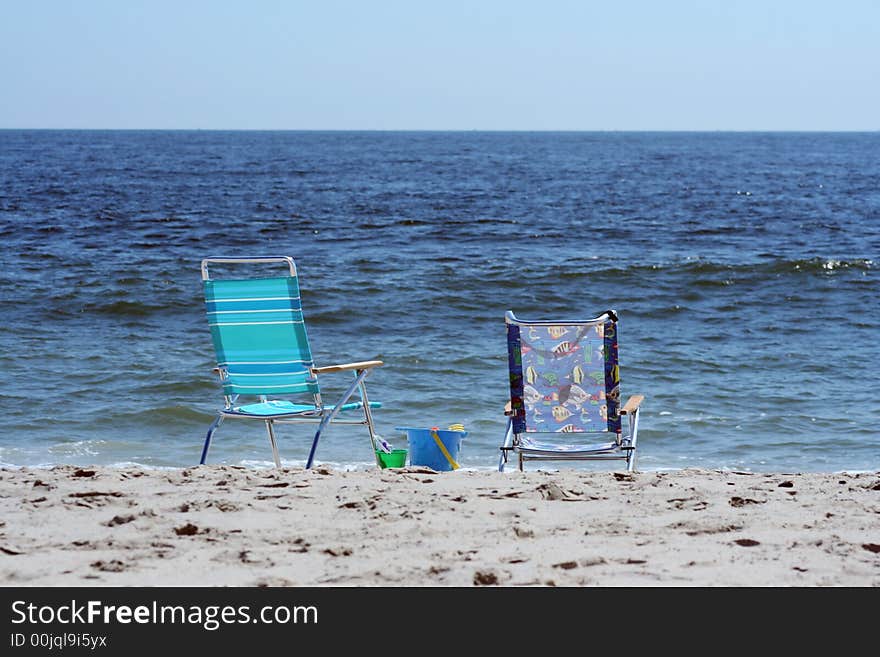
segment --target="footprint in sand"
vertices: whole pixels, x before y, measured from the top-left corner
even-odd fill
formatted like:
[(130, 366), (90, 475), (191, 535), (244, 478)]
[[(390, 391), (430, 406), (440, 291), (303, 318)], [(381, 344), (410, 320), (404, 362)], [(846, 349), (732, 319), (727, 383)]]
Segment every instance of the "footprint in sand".
[(519, 538), (533, 538), (535, 534), (533, 530), (517, 525), (513, 529), (515, 535)]
[(289, 548), (287, 552), (300, 553), (305, 553), (309, 551), (310, 544), (303, 539), (304, 538), (299, 537), (293, 541), (293, 547)]
[(326, 554), (334, 557), (345, 556), (350, 556), (353, 552), (351, 548), (344, 547), (342, 548), (328, 548), (322, 551)]
[(106, 562), (102, 561), (96, 561), (89, 565), (96, 569), (105, 572), (121, 572), (126, 569), (126, 565), (120, 560), (115, 559)]
[(571, 495), (554, 482), (549, 482), (538, 486), (536, 490), (538, 491), (543, 499), (552, 501), (561, 500), (566, 500), (571, 498)]
[(730, 498), (729, 502), (730, 506), (737, 508), (742, 507), (749, 504), (762, 504), (766, 501), (748, 498), (744, 498), (736, 496)]
[(478, 586), (497, 585), (499, 582), (498, 577), (493, 571), (476, 571), (473, 578), (473, 585)]
[(198, 526), (191, 523), (188, 523), (180, 527), (174, 529), (175, 534), (179, 536), (189, 536), (196, 535), (199, 531)]
[(129, 523), (135, 520), (135, 515), (116, 515), (110, 520), (103, 524), (107, 525), (105, 526), (111, 527)]

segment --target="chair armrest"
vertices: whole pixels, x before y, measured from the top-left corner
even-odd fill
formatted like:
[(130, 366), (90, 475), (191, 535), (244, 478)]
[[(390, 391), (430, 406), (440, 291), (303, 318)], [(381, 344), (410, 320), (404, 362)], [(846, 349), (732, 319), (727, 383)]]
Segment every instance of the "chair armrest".
[(509, 416), (513, 415), (512, 405), (510, 401), (507, 401), (504, 407), (504, 414), (505, 416)]
[(632, 395), (627, 401), (625, 405), (621, 408), (619, 412), (621, 415), (632, 414), (637, 411), (641, 403), (644, 399), (644, 395)]
[(376, 361), (364, 361), (344, 364), (321, 367), (314, 367), (310, 370), (315, 374), (331, 373), (348, 370), (362, 370), (384, 365), (382, 361), (374, 360)]
[(214, 367), (211, 371), (215, 374), (222, 380), (225, 378), (223, 369), (219, 367)]

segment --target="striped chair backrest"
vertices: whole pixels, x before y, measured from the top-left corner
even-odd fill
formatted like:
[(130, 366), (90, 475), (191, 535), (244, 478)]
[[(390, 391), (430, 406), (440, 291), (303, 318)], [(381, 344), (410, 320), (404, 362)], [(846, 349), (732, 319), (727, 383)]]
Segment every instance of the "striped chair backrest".
[(619, 377), (616, 321), (611, 319), (591, 322), (553, 324), (549, 322), (527, 323), (508, 319), (508, 348), (512, 413), (515, 433), (530, 432), (620, 432), (619, 399)]
[(250, 395), (319, 393), (317, 380), (310, 370), (313, 362), (302, 313), (297, 276), (280, 277), (239, 280), (205, 280), (204, 287), (207, 314), (218, 366), (226, 370), (227, 376), (223, 382), (224, 395), (245, 394)]

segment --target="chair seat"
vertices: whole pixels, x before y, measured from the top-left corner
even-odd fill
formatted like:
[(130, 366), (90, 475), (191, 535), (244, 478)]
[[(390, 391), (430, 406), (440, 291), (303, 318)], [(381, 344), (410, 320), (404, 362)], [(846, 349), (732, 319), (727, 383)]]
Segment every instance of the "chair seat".
[(564, 444), (552, 443), (535, 440), (527, 435), (521, 435), (520, 443), (515, 450), (524, 454), (578, 456), (576, 455), (607, 453), (619, 451), (620, 447), (616, 441), (591, 444)]
[[(271, 418), (293, 416), (308, 416), (321, 417), (322, 411), (312, 404), (299, 404), (284, 400), (271, 400), (267, 401), (244, 405), (230, 409), (223, 409), (222, 414), (226, 416)], [(342, 405), (340, 411), (358, 410), (363, 408), (363, 402), (350, 402)], [(370, 408), (381, 408), (381, 402), (374, 402), (369, 402)], [(323, 405), (323, 411), (334, 411), (335, 405)]]

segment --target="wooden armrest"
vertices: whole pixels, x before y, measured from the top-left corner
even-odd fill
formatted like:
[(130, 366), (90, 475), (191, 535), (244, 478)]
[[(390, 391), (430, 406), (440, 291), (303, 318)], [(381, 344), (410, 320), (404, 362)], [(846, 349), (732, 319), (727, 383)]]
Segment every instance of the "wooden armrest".
[(513, 414), (512, 406), (510, 401), (507, 401), (505, 405), (504, 409), (504, 413), (507, 417)]
[(375, 360), (373, 361), (364, 361), (345, 364), (336, 365), (321, 367), (314, 367), (310, 370), (315, 374), (330, 373), (347, 370), (362, 370), (384, 365), (382, 361)]
[(624, 406), (620, 409), (619, 413), (622, 415), (631, 414), (638, 410), (639, 406), (644, 399), (644, 395), (634, 395), (629, 398)]

